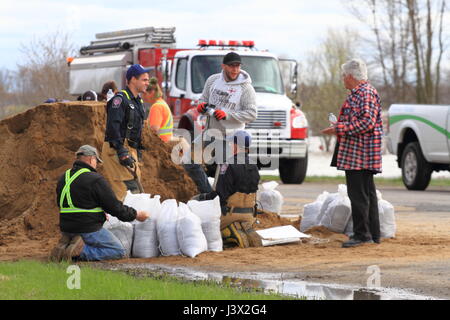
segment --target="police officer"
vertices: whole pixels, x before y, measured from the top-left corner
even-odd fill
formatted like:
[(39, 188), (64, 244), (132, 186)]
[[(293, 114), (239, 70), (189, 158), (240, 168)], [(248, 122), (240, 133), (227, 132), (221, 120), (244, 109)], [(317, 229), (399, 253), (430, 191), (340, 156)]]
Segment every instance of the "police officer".
[(149, 84), (149, 69), (145, 69), (140, 64), (135, 64), (129, 68), (126, 75), (127, 83), (127, 87), (123, 90), (119, 91), (107, 104), (107, 120), (105, 138), (102, 150), (102, 157), (104, 161), (105, 174), (109, 181), (118, 199), (123, 200), (128, 189), (134, 193), (139, 193), (139, 185), (137, 179), (140, 178), (140, 170), (138, 164), (138, 154), (142, 148), (141, 138), (145, 113), (142, 100), (139, 94), (144, 93)]
[(252, 139), (250, 134), (244, 130), (239, 130), (232, 136), (227, 139), (232, 145), (233, 156), (220, 166), (220, 171), (216, 186), (216, 190), (209, 193), (200, 195), (198, 200), (211, 200), (219, 195), (222, 209), (221, 226), (222, 235), (225, 246), (232, 245), (238, 246), (243, 248), (261, 246), (261, 239), (252, 227), (256, 221), (256, 195), (260, 178), (258, 168), (256, 164), (250, 164), (249, 155), (249, 149)]

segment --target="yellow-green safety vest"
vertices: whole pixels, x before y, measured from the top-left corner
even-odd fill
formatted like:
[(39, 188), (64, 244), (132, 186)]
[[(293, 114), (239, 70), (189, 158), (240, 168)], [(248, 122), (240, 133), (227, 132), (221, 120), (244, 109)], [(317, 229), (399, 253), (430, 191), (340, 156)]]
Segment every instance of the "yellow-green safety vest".
[[(91, 172), (88, 168), (79, 169), (71, 178), (70, 173), (71, 169), (67, 170), (65, 174), (65, 185), (61, 192), (60, 201), (60, 213), (81, 213), (104, 212), (103, 208), (98, 207), (93, 209), (88, 209), (78, 208), (73, 205), (70, 193), (70, 187), (74, 180), (79, 177), (82, 173)], [(64, 201), (67, 197), (67, 201), (68, 207), (64, 207)]]

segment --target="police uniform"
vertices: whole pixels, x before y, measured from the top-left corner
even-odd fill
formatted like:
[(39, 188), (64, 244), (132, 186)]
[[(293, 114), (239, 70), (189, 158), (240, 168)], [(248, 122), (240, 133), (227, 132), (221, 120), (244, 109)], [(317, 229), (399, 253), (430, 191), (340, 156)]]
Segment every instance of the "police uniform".
[[(221, 226), (222, 235), (225, 246), (229, 244), (241, 247), (248, 247), (261, 246), (261, 240), (254, 230), (253, 226), (256, 220), (255, 216), (256, 212), (256, 195), (260, 178), (258, 168), (256, 164), (249, 164), (249, 158), (247, 153), (241, 153), (236, 155), (224, 164), (220, 165), (220, 171), (216, 187), (216, 191), (203, 195), (199, 198), (206, 200), (214, 199), (218, 195), (220, 199), (222, 209)], [(245, 159), (245, 164), (238, 164), (242, 158)]]
[(138, 160), (138, 150), (142, 148), (141, 139), (145, 116), (145, 112), (142, 99), (134, 96), (129, 87), (119, 92), (111, 99), (107, 102), (107, 118), (105, 140), (102, 150), (102, 156), (104, 163), (105, 174), (111, 184), (116, 195), (119, 200), (124, 200), (127, 190), (138, 193), (139, 189), (134, 177), (128, 168), (121, 164), (119, 160), (119, 156), (128, 154), (135, 160), (134, 167), (135, 172), (140, 179), (141, 175)]

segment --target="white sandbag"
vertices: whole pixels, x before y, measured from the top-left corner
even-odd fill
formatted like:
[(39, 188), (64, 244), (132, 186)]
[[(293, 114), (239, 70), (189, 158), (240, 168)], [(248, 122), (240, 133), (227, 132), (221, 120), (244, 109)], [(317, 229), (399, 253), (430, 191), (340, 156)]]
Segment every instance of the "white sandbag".
[(133, 240), (133, 225), (128, 222), (122, 222), (117, 218), (113, 216), (108, 215), (109, 219), (104, 224), (104, 228), (112, 232), (123, 246), (125, 250), (125, 257), (131, 257), (131, 252)]
[(156, 223), (157, 227), (157, 233), (160, 246), (159, 246), (161, 254), (164, 256), (168, 256), (179, 255), (181, 254), (179, 243), (178, 243), (176, 226), (178, 215), (178, 211), (177, 200), (171, 199), (163, 202), (161, 207), (161, 211)]
[(320, 213), (321, 208), (324, 202), (328, 196), (330, 194), (326, 191), (325, 191), (320, 195), (319, 195), (315, 201), (313, 203), (307, 204), (304, 206), (304, 210), (303, 215), (301, 220), (300, 229), (301, 232), (304, 232), (312, 227), (316, 226), (318, 223), (317, 219)]
[(192, 212), (186, 204), (180, 203), (178, 208), (177, 231), (177, 237), (180, 247), (182, 254), (192, 258), (203, 252), (208, 250), (208, 245), (207, 240), (202, 230), (200, 218)]
[(151, 202), (150, 194), (133, 194), (128, 190), (125, 198), (123, 204), (127, 206), (131, 207), (138, 211), (146, 211), (149, 205), (150, 200)]
[(146, 206), (141, 209), (150, 213), (150, 218), (143, 222), (136, 222), (134, 226), (134, 236), (132, 252), (132, 257), (137, 258), (147, 258), (156, 257), (160, 255), (159, 248), (159, 243), (157, 233), (157, 227), (156, 222), (160, 214), (161, 209), (160, 196), (156, 196), (148, 201), (145, 198)]
[(351, 205), (350, 200), (347, 195), (347, 189), (345, 185), (339, 185), (338, 190), (338, 195), (328, 206), (324, 214), (321, 218), (319, 225), (323, 226), (334, 232), (340, 233), (344, 233), (349, 220), (351, 216)]
[(353, 226), (353, 220), (351, 215), (350, 218), (344, 231), (345, 235), (349, 236), (347, 237), (352, 237), (354, 235)]
[(329, 193), (323, 203), (320, 209), (320, 211), (317, 217), (316, 224), (317, 225), (318, 225), (328, 209), (329, 205), (339, 196), (339, 193)]
[(221, 212), (220, 199), (221, 198), (217, 197), (213, 200), (205, 201), (198, 201), (192, 200), (187, 203), (190, 210), (200, 218), (201, 222), (201, 226), (204, 234), (207, 240), (208, 246), (208, 251), (219, 252), (223, 251), (223, 242), (220, 229), (221, 217), (222, 213)]
[(381, 238), (394, 238), (396, 233), (396, 229), (395, 212), (394, 206), (390, 203), (382, 198), (382, 194), (377, 189), (378, 205), (379, 210), (380, 228), (380, 234)]
[(278, 185), (278, 183), (274, 181), (270, 181), (272, 182), (263, 183), (262, 186), (263, 191), (259, 195), (259, 201), (258, 206), (260, 209), (278, 214), (282, 213), (281, 212), (284, 200), (283, 197), (279, 191), (275, 190)]

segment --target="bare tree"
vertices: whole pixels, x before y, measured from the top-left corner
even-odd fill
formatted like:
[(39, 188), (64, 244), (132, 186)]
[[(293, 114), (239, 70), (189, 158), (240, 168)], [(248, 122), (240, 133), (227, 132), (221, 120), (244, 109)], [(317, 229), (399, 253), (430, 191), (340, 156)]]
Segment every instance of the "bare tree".
[(48, 98), (64, 98), (68, 97), (68, 68), (66, 60), (74, 51), (67, 34), (58, 31), (42, 38), (34, 39), (27, 45), (22, 45), (21, 48), (23, 55), (22, 63), (18, 65), (17, 81), (18, 85), (17, 89), (22, 103), (31, 106), (41, 103)]
[[(372, 35), (366, 42), (372, 50), (372, 64), (380, 67), (381, 91), (385, 92), (384, 97), (388, 102), (401, 102), (438, 103), (440, 99), (439, 95), (440, 89), (442, 57), (446, 49), (445, 31), (447, 27), (444, 22), (447, 6), (447, 0), (352, 0), (346, 3), (351, 13), (369, 27)], [(411, 100), (411, 91), (415, 87), (415, 97)]]
[[(357, 33), (348, 29), (340, 31), (329, 30), (326, 38), (316, 51), (310, 53), (306, 65), (303, 66), (300, 79), (300, 95), (304, 103), (304, 111), (306, 112), (312, 132), (316, 134), (329, 125), (328, 118), (328, 113), (334, 113), (337, 115), (346, 96), (346, 91), (343, 85), (341, 74), (341, 65), (351, 58), (358, 56), (358, 52), (356, 47), (359, 37)], [(331, 137), (327, 136), (323, 136), (323, 140), (325, 144), (326, 151), (329, 151)]]

